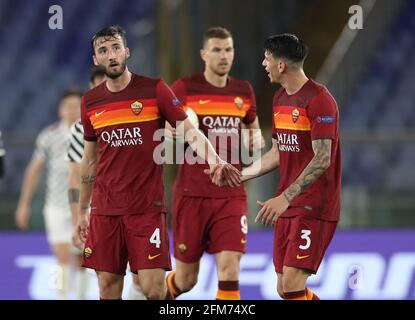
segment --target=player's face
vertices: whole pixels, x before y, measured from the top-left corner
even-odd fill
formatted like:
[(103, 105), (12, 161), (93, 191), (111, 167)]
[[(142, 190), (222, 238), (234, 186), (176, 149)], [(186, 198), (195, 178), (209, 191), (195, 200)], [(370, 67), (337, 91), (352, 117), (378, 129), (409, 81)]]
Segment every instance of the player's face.
[(71, 95), (61, 100), (59, 107), (59, 114), (60, 118), (69, 123), (72, 123), (76, 121), (80, 117), (81, 101), (81, 97), (80, 97), (76, 95)]
[(206, 41), (203, 49), (201, 51), (201, 58), (205, 61), (206, 69), (220, 76), (223, 76), (229, 73), (233, 62), (234, 57), (233, 38), (222, 39), (216, 38), (211, 38)]
[(91, 81), (89, 84), (90, 88), (91, 89), (97, 86), (103, 82), (103, 81), (107, 79), (106, 78), (103, 74), (102, 76), (95, 76), (92, 83)]
[(281, 69), (281, 65), (282, 61), (273, 57), (273, 56), (270, 52), (266, 51), (264, 54), (264, 59), (262, 63), (263, 67), (264, 66), (269, 78), (270, 78), (270, 82), (275, 83), (279, 83), (281, 78), (281, 76), (283, 69)]
[(102, 66), (105, 70), (106, 74), (109, 78), (114, 79), (118, 78), (125, 71), (126, 67), (126, 62), (129, 57), (129, 49), (125, 47), (121, 37), (117, 35), (118, 36), (112, 37), (100, 37), (95, 40), (94, 47), (95, 54), (93, 57), (95, 66)]

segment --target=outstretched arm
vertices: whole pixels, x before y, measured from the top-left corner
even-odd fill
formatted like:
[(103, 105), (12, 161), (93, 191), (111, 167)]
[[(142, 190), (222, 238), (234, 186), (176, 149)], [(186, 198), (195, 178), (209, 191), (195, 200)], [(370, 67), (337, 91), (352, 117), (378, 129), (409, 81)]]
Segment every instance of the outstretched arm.
[(221, 159), (218, 155), (210, 142), (202, 132), (198, 130), (188, 118), (183, 121), (185, 138), (192, 149), (196, 152), (198, 156), (206, 160), (209, 165), (210, 169), (208, 173), (211, 176), (212, 182), (220, 186), (223, 185), (223, 181), (225, 181), (227, 185), (234, 187), (239, 186), (241, 182), (240, 177), (240, 172), (234, 167)]
[(260, 158), (255, 161), (249, 166), (242, 170), (242, 176), (241, 181), (245, 181), (259, 177), (275, 169), (279, 166), (280, 161), (277, 141), (275, 139), (271, 139), (273, 144), (271, 149), (267, 152)]

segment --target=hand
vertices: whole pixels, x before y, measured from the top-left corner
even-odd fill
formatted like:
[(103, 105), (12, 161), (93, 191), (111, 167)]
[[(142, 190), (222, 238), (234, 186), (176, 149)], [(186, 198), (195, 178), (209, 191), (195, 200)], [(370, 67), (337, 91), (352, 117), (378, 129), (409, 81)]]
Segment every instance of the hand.
[(30, 214), (30, 207), (25, 205), (19, 205), (16, 211), (15, 217), (15, 221), (17, 226), (19, 229), (24, 231), (28, 229), (29, 220)]
[(84, 244), (81, 239), (80, 237), (80, 233), (78, 229), (78, 224), (76, 224), (73, 230), (72, 235), (72, 244), (77, 248), (83, 250), (84, 246)]
[(78, 217), (77, 225), (76, 225), (74, 233), (76, 234), (75, 238), (80, 240), (83, 245), (86, 242), (88, 234), (89, 222), (89, 214), (84, 210), (83, 210), (79, 212)]
[(289, 203), (283, 194), (278, 196), (270, 199), (265, 202), (257, 201), (257, 202), (262, 208), (258, 213), (255, 222), (261, 221), (265, 225), (274, 224), (277, 220), (280, 215), (289, 208)]
[(220, 160), (219, 164), (210, 165), (210, 169), (205, 169), (203, 173), (209, 174), (213, 183), (219, 186), (227, 186), (236, 187), (241, 184), (241, 175), (240, 171), (230, 164), (229, 164), (224, 161)]

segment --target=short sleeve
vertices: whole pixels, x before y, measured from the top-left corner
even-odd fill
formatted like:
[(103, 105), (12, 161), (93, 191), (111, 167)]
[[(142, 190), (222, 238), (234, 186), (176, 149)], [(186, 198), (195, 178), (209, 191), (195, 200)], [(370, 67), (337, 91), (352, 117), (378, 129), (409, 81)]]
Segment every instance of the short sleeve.
[(327, 92), (327, 91), (323, 90), (310, 101), (310, 105), (308, 106), (307, 113), (311, 123), (311, 140), (324, 139), (335, 139), (338, 132), (338, 110), (337, 105), (333, 97)]
[(97, 139), (95, 131), (91, 123), (87, 110), (85, 101), (85, 97), (83, 97), (81, 103), (81, 119), (84, 130), (84, 139), (88, 141), (96, 141)]
[(43, 129), (39, 134), (36, 139), (35, 146), (35, 151), (34, 149), (33, 157), (34, 157), (41, 160), (46, 161), (48, 157), (48, 133), (47, 129)]
[(160, 80), (157, 85), (156, 90), (156, 94), (158, 106), (159, 110), (162, 115), (169, 123), (172, 127), (176, 128), (176, 122), (186, 120), (187, 116), (180, 101), (173, 92), (167, 85), (163, 80)]
[(186, 106), (187, 104), (187, 90), (185, 85), (183, 81), (179, 79), (180, 80), (175, 81), (171, 87), (171, 88), (173, 92), (179, 100), (183, 106)]
[(70, 132), (71, 133), (70, 137), (70, 141), (65, 160), (71, 162), (80, 163), (82, 159), (84, 146), (83, 139), (84, 133), (82, 125), (83, 124), (79, 121), (74, 123), (71, 127)]
[(250, 106), (244, 118), (243, 117), (243, 122), (244, 124), (248, 124), (252, 123), (255, 119), (257, 114), (256, 111), (256, 100), (254, 91), (251, 85), (247, 82), (249, 92)]

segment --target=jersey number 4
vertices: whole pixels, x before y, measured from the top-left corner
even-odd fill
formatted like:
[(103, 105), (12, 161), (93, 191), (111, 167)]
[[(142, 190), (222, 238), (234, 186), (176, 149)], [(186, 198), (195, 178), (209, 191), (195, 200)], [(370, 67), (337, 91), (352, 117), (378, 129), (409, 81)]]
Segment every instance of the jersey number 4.
[(160, 248), (161, 241), (160, 238), (160, 229), (158, 228), (156, 228), (151, 236), (149, 240), (150, 243), (155, 244), (156, 248)]

